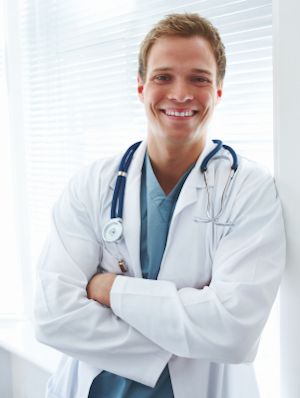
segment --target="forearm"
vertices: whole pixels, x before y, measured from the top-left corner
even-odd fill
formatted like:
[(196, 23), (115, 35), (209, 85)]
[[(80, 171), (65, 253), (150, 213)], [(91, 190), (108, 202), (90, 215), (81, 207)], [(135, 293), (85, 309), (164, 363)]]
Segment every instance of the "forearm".
[(92, 299), (105, 306), (110, 307), (110, 294), (112, 286), (115, 280), (117, 275), (112, 273), (98, 273), (92, 277), (87, 286), (87, 295), (89, 299)]
[(178, 291), (173, 283), (167, 281), (138, 279), (134, 278), (123, 277), (116, 280), (111, 293), (111, 301), (112, 309), (116, 315), (132, 326), (164, 349), (169, 351), (176, 356), (207, 359), (218, 362), (238, 362), (233, 351), (237, 343), (236, 337), (240, 335), (240, 330), (234, 328), (234, 324), (211, 289), (207, 288), (202, 290), (187, 288)]
[(260, 335), (274, 301), (281, 277), (283, 261), (280, 244), (278, 250), (278, 266), (274, 266), (267, 271), (263, 271), (257, 280), (242, 281), (230, 280), (229, 272), (224, 278), (213, 279), (210, 285), (200, 289), (186, 287), (178, 290), (174, 283), (161, 280), (148, 280), (137, 278), (119, 276), (115, 279), (110, 292), (110, 305), (115, 314), (163, 349), (177, 356), (203, 359), (215, 362), (232, 363), (249, 362), (254, 360)]
[[(36, 333), (38, 340), (68, 355), (97, 367), (136, 381), (144, 384), (153, 386), (172, 355), (162, 349), (125, 322), (114, 315), (110, 309), (87, 298), (84, 292), (70, 286), (67, 280), (60, 278), (60, 282), (47, 275), (47, 286), (40, 280), (38, 284), (36, 307)], [(56, 292), (56, 299), (52, 294), (54, 288)]]

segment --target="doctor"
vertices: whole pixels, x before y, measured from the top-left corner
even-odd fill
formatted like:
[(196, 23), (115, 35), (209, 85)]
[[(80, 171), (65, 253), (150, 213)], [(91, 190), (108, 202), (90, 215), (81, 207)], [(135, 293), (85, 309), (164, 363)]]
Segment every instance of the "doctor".
[(223, 44), (216, 29), (205, 19), (195, 14), (173, 14), (158, 23), (148, 34), (142, 44), (139, 57), (138, 94), (145, 108), (148, 123), (147, 138), (134, 152), (127, 173), (121, 175), (126, 180), (120, 240), (109, 239), (106, 233), (110, 224), (112, 203), (121, 156), (95, 162), (73, 178), (53, 209), (51, 233), (40, 257), (36, 298), (36, 333), (38, 340), (61, 351), (64, 355), (57, 371), (48, 381), (47, 398), (188, 398), (259, 398), (252, 363), (256, 354), (260, 336), (275, 298), (284, 266), (285, 242), (281, 208), (272, 177), (256, 163), (238, 156), (236, 171), (230, 169), (234, 160), (228, 150), (223, 147), (208, 161), (206, 173), (200, 170), (205, 159), (217, 145), (207, 138), (208, 124), (221, 97), (226, 62)]

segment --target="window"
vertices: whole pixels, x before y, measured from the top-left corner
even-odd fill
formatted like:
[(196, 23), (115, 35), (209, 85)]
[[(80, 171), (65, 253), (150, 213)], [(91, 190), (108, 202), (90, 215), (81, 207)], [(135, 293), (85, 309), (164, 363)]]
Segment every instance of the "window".
[(19, 270), (19, 262), (16, 238), (16, 221), (14, 209), (14, 191), (13, 180), (12, 157), (12, 149), (9, 137), (9, 121), (8, 98), (8, 92), (6, 68), (6, 47), (4, 23), (4, 2), (0, 0), (0, 127), (0, 184), (1, 188), (0, 203), (0, 235), (1, 239), (0, 252), (0, 268), (2, 276), (0, 279), (0, 315), (11, 316), (15, 316), (18, 310), (22, 310), (20, 303), (22, 303), (21, 288), (21, 282)]
[[(12, 164), (17, 165), (17, 182), (24, 178), (24, 196), (17, 204), (16, 214), (29, 214), (22, 224), (23, 236), (19, 240), (19, 258), (26, 258), (32, 269), (27, 268), (23, 275), (33, 275), (35, 265), (47, 232), (51, 208), (70, 176), (87, 163), (99, 157), (104, 157), (123, 150), (131, 143), (145, 137), (145, 116), (136, 94), (137, 55), (139, 44), (151, 25), (169, 12), (198, 12), (207, 17), (218, 27), (227, 49), (228, 66), (224, 87), (224, 97), (217, 110), (211, 130), (211, 137), (223, 139), (238, 151), (265, 164), (272, 170), (272, 15), (271, 0), (201, 0), (193, 2), (174, 0), (171, 7), (161, 0), (117, 0), (107, 3), (96, 0), (66, 0), (61, 2), (56, 0), (6, 0), (8, 15), (7, 23), (15, 22), (17, 29), (8, 29), (8, 43), (19, 43), (18, 63), (12, 54), (7, 62), (10, 68), (14, 65), (15, 74), (9, 76), (10, 96), (10, 105), (15, 106), (16, 98), (22, 98), (21, 106), (17, 105), (14, 119), (20, 122), (11, 126), (12, 142), (22, 146), (22, 151), (14, 152)], [(1, 35), (0, 52), (0, 78), (3, 85), (4, 64), (4, 43)], [(7, 121), (1, 114), (1, 123), (7, 131)], [(13, 257), (7, 257), (12, 264), (19, 261)], [(276, 398), (276, 387), (270, 396)], [(20, 79), (17, 86), (13, 84), (14, 79)], [(273, 378), (269, 385), (277, 386)], [(31, 286), (27, 291), (27, 295), (31, 295)], [(9, 255), (16, 251), (9, 249)], [(13, 190), (7, 186), (7, 192)], [(2, 204), (1, 209), (8, 208)]]

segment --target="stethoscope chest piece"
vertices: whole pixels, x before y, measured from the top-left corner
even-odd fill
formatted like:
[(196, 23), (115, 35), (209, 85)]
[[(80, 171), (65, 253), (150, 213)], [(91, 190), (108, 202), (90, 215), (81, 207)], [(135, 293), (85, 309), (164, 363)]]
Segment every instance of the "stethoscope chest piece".
[(112, 218), (104, 226), (102, 235), (105, 242), (116, 242), (120, 240), (122, 238), (123, 234), (123, 230), (122, 219), (118, 218)]

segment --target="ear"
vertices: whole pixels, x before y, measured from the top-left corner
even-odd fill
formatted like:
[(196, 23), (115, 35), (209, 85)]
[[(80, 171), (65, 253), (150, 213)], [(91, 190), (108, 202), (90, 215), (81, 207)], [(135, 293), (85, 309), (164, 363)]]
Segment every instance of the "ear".
[(221, 100), (223, 93), (223, 86), (224, 85), (220, 84), (217, 89), (216, 94), (216, 105), (219, 104), (219, 103)]
[(137, 86), (138, 95), (141, 102), (144, 102), (144, 97), (143, 92), (144, 88), (144, 84), (140, 76), (141, 75), (138, 75), (137, 80), (138, 85)]

